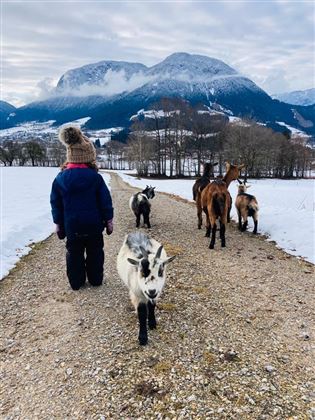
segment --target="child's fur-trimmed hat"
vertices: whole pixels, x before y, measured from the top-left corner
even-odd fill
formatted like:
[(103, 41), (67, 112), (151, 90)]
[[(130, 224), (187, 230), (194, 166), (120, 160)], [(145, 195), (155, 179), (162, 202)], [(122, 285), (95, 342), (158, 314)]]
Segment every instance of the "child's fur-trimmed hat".
[(67, 162), (72, 163), (94, 163), (96, 160), (96, 154), (94, 146), (90, 140), (86, 137), (78, 127), (72, 126), (65, 126), (60, 129), (59, 134), (59, 140), (66, 146), (67, 150)]

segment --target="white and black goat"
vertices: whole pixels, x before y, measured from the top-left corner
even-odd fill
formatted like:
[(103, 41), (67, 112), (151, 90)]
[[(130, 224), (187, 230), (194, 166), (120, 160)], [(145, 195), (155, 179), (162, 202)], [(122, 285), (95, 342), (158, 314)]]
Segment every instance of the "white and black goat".
[(140, 345), (146, 345), (148, 341), (147, 328), (147, 322), (150, 329), (156, 329), (155, 308), (156, 302), (162, 291), (165, 282), (166, 274), (166, 265), (170, 263), (176, 256), (168, 257), (163, 247), (160, 243), (141, 232), (135, 232), (127, 235), (117, 257), (117, 269), (120, 277), (129, 290), (131, 300), (138, 314), (139, 324), (139, 341)]
[(144, 190), (135, 194), (130, 198), (129, 202), (129, 206), (132, 211), (136, 217), (136, 227), (140, 227), (140, 222), (141, 214), (143, 217), (143, 221), (145, 225), (149, 228), (151, 227), (150, 220), (149, 215), (150, 217), (151, 205), (148, 199), (153, 199), (155, 195), (154, 191), (155, 187), (150, 186), (146, 186)]
[[(259, 209), (257, 200), (255, 196), (251, 195), (246, 192), (250, 185), (246, 185), (246, 179), (243, 183), (238, 179), (239, 184), (238, 189), (238, 194), (236, 198), (235, 205), (238, 215), (238, 226), (240, 231), (246, 231), (248, 223), (248, 217), (252, 217), (254, 222), (254, 227), (253, 234), (257, 234), (258, 220), (258, 213)], [(243, 224), (241, 223), (243, 218)]]

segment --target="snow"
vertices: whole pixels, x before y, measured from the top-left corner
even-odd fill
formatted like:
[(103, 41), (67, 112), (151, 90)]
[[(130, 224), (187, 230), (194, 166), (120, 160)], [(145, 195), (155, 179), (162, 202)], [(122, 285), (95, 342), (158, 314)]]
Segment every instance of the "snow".
[(23, 135), (26, 133), (31, 133), (35, 135), (40, 134), (57, 132), (57, 129), (55, 127), (51, 127), (55, 120), (50, 120), (48, 121), (39, 123), (39, 122), (34, 121), (18, 125), (18, 126), (0, 130), (0, 138), (15, 135)]
[[(275, 241), (277, 245), (291, 255), (300, 256), (315, 264), (315, 220), (314, 216), (315, 206), (314, 199), (315, 187), (314, 180), (293, 180), (264, 179), (260, 180), (247, 180), (251, 186), (249, 192), (257, 197), (260, 209), (259, 216), (259, 224), (258, 228), (259, 232), (267, 236), (269, 240)], [(192, 201), (192, 187), (195, 181), (193, 180), (158, 180), (138, 179), (124, 172), (116, 171), (122, 178), (125, 181), (131, 185), (140, 188), (144, 188), (148, 184), (155, 186), (157, 191), (175, 194), (188, 200)], [(232, 196), (234, 204), (237, 191), (237, 185), (235, 181), (230, 186), (229, 190)], [(233, 204), (231, 215), (233, 219), (236, 220), (236, 212)], [(252, 218), (249, 221), (249, 231), (253, 230)], [(191, 222), (197, 224), (196, 220)]]
[(284, 122), (278, 121), (276, 121), (277, 124), (285, 127), (292, 132), (292, 137), (305, 137), (309, 138), (311, 137), (304, 132), (293, 127), (289, 125)]
[(60, 127), (70, 125), (74, 125), (80, 128), (92, 117), (86, 117), (80, 119), (68, 122), (64, 124), (59, 127), (53, 126), (56, 120), (49, 120), (45, 122), (39, 122), (33, 121), (21, 124), (17, 126), (6, 129), (0, 130), (0, 138), (12, 136), (16, 138), (21, 138), (28, 135), (41, 136), (47, 134), (57, 135)]
[[(0, 267), (0, 279), (7, 275), (9, 271), (18, 261), (22, 256), (30, 252), (32, 243), (40, 241), (48, 237), (54, 230), (54, 225), (52, 221), (50, 206), (50, 197), (51, 185), (55, 176), (59, 173), (59, 168), (27, 167), (0, 167), (1, 181), (1, 226), (0, 249), (1, 266)], [(102, 174), (107, 185), (109, 186), (110, 178), (108, 174)]]

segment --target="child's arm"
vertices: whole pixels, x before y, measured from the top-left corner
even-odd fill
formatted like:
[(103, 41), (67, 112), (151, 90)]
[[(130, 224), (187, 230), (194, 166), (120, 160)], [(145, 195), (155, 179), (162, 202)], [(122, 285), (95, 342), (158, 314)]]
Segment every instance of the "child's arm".
[(56, 225), (56, 232), (58, 236), (60, 239), (64, 239), (65, 235), (64, 230), (64, 211), (62, 197), (58, 187), (57, 181), (55, 180), (54, 180), (51, 191), (50, 198), (51, 209), (53, 220)]
[(98, 193), (99, 203), (103, 219), (105, 223), (110, 222), (113, 218), (113, 214), (112, 199), (109, 191), (104, 181), (103, 177), (99, 174), (99, 184)]

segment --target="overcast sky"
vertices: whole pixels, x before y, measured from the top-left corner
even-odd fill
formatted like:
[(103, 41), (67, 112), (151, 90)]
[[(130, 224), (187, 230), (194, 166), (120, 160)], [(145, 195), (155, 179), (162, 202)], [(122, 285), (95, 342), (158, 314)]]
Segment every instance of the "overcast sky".
[(157, 63), (172, 53), (182, 51), (210, 56), (222, 60), (250, 78), (270, 94), (315, 87), (314, 76), (314, 22), (314, 1), (279, 1), (275, 0), (225, 1), (99, 1), (10, 1), (2, 1), (2, 98), (18, 106), (36, 99), (40, 93), (56, 83), (65, 71), (86, 64), (104, 60), (119, 60), (139, 62), (149, 66)]

